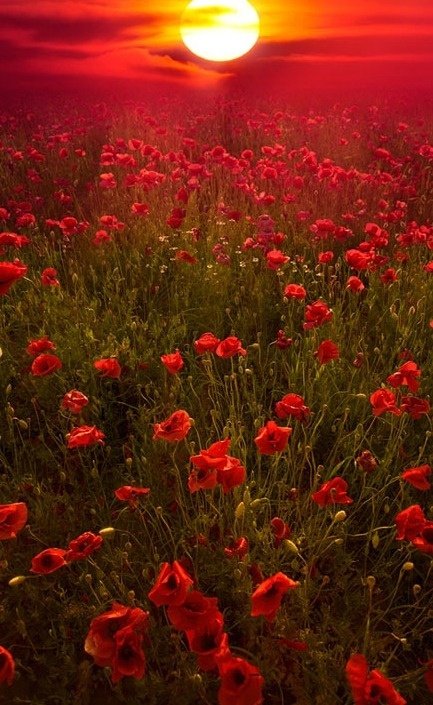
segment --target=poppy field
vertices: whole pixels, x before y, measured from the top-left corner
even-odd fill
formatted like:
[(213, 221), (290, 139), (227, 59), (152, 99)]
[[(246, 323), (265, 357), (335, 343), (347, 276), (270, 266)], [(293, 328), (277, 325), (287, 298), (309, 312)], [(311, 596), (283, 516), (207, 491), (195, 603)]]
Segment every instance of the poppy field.
[(155, 100), (155, 107), (139, 103), (45, 106), (0, 113), (0, 702), (39, 705), (102, 705), (176, 703), (180, 705), (399, 705), (433, 702), (433, 505), (432, 501), (433, 267), (433, 122), (421, 111), (381, 106), (335, 106), (319, 112), (252, 108), (239, 100), (186, 104)]

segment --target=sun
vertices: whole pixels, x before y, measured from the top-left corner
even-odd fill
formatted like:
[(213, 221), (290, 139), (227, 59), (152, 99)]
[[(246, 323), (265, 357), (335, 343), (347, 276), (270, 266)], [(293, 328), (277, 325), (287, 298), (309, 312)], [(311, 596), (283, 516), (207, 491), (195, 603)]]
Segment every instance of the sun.
[(260, 22), (258, 13), (248, 0), (192, 0), (186, 8), (182, 15), (180, 29), (182, 39), (187, 48), (197, 56), (212, 61), (220, 62), (229, 61), (240, 57), (248, 53), (257, 42), (260, 32)]

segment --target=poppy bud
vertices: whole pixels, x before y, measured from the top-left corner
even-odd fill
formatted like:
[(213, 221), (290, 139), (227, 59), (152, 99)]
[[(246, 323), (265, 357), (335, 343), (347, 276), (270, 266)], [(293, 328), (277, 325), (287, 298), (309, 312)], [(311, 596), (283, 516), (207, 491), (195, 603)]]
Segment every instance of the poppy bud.
[(115, 533), (116, 529), (113, 527), (107, 527), (102, 529), (98, 532), (100, 536), (105, 537), (111, 536)]
[(245, 514), (245, 506), (244, 502), (240, 502), (237, 507), (235, 511), (235, 518), (238, 519), (242, 519)]
[(414, 563), (410, 562), (405, 562), (402, 567), (402, 571), (409, 572), (413, 570), (414, 568)]
[(369, 590), (373, 590), (376, 584), (376, 579), (374, 576), (370, 575), (369, 577), (368, 575), (365, 581), (365, 582), (369, 589)]
[(285, 539), (284, 541), (283, 539), (283, 546), (290, 552), (296, 555), (299, 554), (299, 550), (295, 543), (289, 539)]
[(339, 523), (345, 521), (345, 520), (347, 517), (346, 511), (342, 510), (336, 513), (333, 519), (334, 524), (335, 523)]
[(15, 587), (22, 584), (26, 579), (26, 576), (21, 575), (15, 577), (10, 580), (9, 579), (8, 585), (11, 587)]

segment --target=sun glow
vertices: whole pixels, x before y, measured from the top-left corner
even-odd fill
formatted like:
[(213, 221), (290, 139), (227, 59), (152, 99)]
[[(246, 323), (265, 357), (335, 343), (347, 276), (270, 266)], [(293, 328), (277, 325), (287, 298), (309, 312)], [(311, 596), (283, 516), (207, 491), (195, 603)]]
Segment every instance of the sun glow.
[(207, 60), (220, 62), (229, 61), (240, 57), (249, 52), (258, 40), (260, 31), (260, 22), (258, 13), (248, 0), (192, 0), (182, 14), (180, 30), (183, 42), (196, 55)]

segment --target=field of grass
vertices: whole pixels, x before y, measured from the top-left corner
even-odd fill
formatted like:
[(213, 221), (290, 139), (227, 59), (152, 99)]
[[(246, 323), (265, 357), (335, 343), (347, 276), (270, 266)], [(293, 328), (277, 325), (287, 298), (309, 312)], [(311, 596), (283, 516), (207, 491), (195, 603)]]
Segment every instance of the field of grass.
[(381, 107), (334, 107), (323, 112), (261, 111), (235, 101), (206, 106), (160, 103), (157, 108), (130, 103), (114, 108), (102, 103), (80, 110), (73, 104), (0, 115), (0, 702), (39, 705), (139, 704), (220, 705), (398, 705), (433, 702), (433, 506), (429, 479), (432, 459), (433, 309), (433, 127), (428, 118)]

